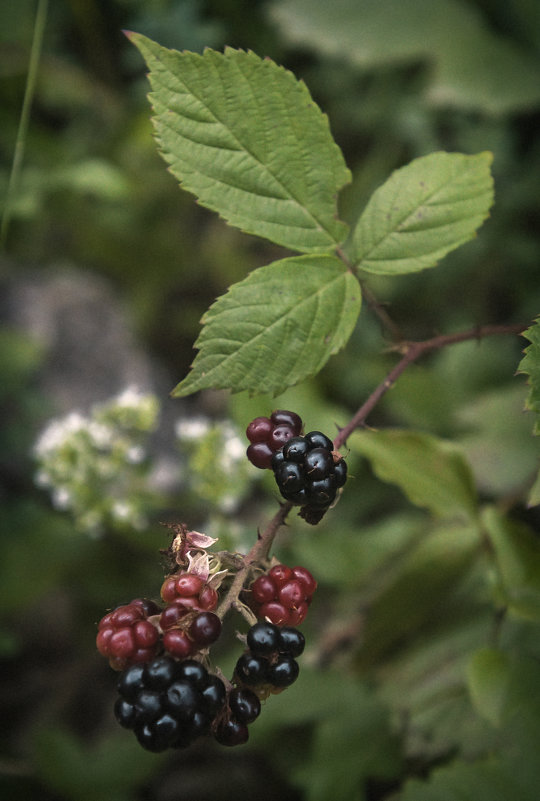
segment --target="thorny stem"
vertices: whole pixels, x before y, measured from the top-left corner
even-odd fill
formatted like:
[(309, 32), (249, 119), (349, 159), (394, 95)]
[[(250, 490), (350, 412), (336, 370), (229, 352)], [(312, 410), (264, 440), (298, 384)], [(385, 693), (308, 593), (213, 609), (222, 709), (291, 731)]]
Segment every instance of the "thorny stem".
[(217, 610), (217, 614), (222, 620), (231, 607), (235, 606), (252, 566), (267, 558), (274, 539), (279, 529), (285, 522), (287, 516), (293, 505), (289, 502), (281, 505), (279, 509), (268, 524), (248, 553), (243, 559), (243, 565), (238, 571), (226, 595)]
[[(407, 367), (425, 353), (457, 343), (475, 339), (479, 340), (488, 336), (503, 334), (521, 334), (528, 326), (516, 324), (512, 325), (489, 325), (447, 335), (440, 335), (424, 341), (409, 342), (403, 341), (393, 349), (403, 354), (401, 359), (371, 394), (345, 427), (340, 430), (334, 441), (334, 449), (338, 451), (353, 431), (364, 425), (366, 419), (382, 397), (394, 384)], [(267, 559), (275, 537), (281, 526), (285, 524), (287, 517), (293, 506), (291, 503), (283, 503), (270, 521), (246, 556), (243, 557), (241, 566), (238, 570), (226, 595), (216, 611), (221, 620), (231, 608), (238, 608), (238, 601), (249, 574), (255, 564)]]
[(443, 348), (449, 345), (475, 339), (479, 340), (488, 336), (500, 334), (520, 334), (526, 329), (527, 325), (516, 324), (512, 325), (489, 325), (447, 335), (441, 335), (422, 341), (400, 343), (395, 349), (403, 353), (402, 358), (375, 389), (345, 427), (340, 430), (334, 441), (334, 447), (337, 451), (343, 445), (354, 430), (364, 425), (367, 417), (372, 411), (382, 397), (394, 384), (407, 367), (421, 356), (430, 351)]

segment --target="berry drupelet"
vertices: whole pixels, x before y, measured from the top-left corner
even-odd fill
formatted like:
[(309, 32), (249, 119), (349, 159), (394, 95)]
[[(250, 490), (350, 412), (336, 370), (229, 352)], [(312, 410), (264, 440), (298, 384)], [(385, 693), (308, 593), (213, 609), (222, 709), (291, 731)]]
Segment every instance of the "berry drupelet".
[(268, 417), (257, 417), (249, 424), (246, 430), (246, 435), (250, 443), (246, 452), (249, 461), (255, 466), (262, 469), (271, 469), (273, 454), (280, 450), (287, 441), (293, 437), (298, 436), (301, 432), (303, 424), (301, 419), (296, 413), (285, 410), (276, 410)]

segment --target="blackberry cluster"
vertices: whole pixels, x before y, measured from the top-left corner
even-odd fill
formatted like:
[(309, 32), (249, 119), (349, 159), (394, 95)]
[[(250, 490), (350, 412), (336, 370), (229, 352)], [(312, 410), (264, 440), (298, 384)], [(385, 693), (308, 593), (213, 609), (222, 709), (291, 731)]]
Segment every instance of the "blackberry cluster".
[(302, 507), (301, 516), (311, 523), (318, 522), (335, 499), (338, 490), (345, 484), (347, 477), (347, 465), (343, 458), (333, 450), (333, 443), (326, 435), (319, 431), (312, 431), (304, 436), (296, 436), (289, 439), (280, 450), (274, 453), (271, 464), (279, 490), (285, 499)]
[(298, 678), (299, 666), (295, 658), (302, 654), (305, 646), (305, 638), (299, 630), (289, 626), (281, 627), (266, 621), (254, 624), (249, 630), (247, 636), (247, 650), (239, 657), (235, 668), (234, 679), (239, 686), (246, 686), (262, 697), (266, 697), (269, 693), (278, 692), (292, 684)]
[(317, 583), (313, 576), (306, 568), (299, 566), (291, 568), (281, 564), (273, 566), (268, 572), (261, 575), (251, 584), (248, 603), (257, 617), (262, 618), (278, 626), (296, 626), (303, 622), (307, 614)]
[(249, 424), (246, 430), (246, 435), (250, 443), (246, 452), (249, 461), (255, 466), (262, 469), (271, 469), (273, 455), (282, 448), (287, 441), (301, 433), (303, 424), (301, 419), (296, 413), (284, 410), (276, 410), (268, 417), (257, 417)]
[(211, 733), (213, 723), (225, 707), (227, 696), (225, 685), (219, 677), (210, 673), (200, 662), (193, 660), (178, 661), (165, 654), (145, 664), (136, 664), (129, 667), (120, 675), (117, 686), (119, 695), (114, 708), (116, 718), (123, 727), (133, 730), (140, 744), (147, 750), (158, 752), (171, 748), (185, 748), (201, 736)]

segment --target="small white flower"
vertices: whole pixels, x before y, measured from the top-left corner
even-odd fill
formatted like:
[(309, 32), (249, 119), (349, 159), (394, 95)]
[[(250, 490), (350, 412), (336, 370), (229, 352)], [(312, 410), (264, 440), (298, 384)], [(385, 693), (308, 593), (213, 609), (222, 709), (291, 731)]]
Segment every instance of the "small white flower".
[(128, 463), (133, 464), (140, 464), (144, 459), (146, 454), (145, 449), (139, 445), (135, 445), (128, 448), (126, 452), (126, 459)]
[(53, 504), (56, 509), (63, 510), (67, 509), (71, 506), (72, 500), (72, 496), (68, 489), (64, 487), (58, 487), (53, 490), (52, 495), (52, 500)]
[(137, 408), (149, 397), (143, 393), (135, 386), (129, 386), (119, 394), (114, 401), (115, 405), (126, 408)]
[(207, 418), (201, 417), (190, 419), (187, 420), (181, 419), (176, 422), (175, 431), (177, 438), (181, 440), (191, 441), (195, 441), (207, 434), (210, 428), (210, 422)]

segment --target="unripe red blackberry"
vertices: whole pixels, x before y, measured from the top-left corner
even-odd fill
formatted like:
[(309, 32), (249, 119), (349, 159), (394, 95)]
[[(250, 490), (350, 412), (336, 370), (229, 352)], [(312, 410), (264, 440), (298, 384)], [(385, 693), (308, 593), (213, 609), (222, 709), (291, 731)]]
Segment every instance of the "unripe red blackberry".
[(155, 656), (159, 647), (159, 632), (156, 626), (147, 618), (155, 615), (160, 609), (153, 602), (142, 599), (136, 599), (128, 604), (121, 605), (103, 617), (98, 625), (98, 633), (96, 639), (96, 645), (99, 652), (109, 659), (110, 666), (116, 670), (123, 670), (129, 665), (147, 662)]
[(310, 572), (306, 568), (299, 566), (292, 568), (282, 564), (273, 566), (267, 573), (260, 576), (253, 582), (250, 588), (249, 603), (255, 614), (260, 618), (278, 626), (296, 626), (303, 622), (307, 614), (308, 608), (317, 585), (316, 581)]

